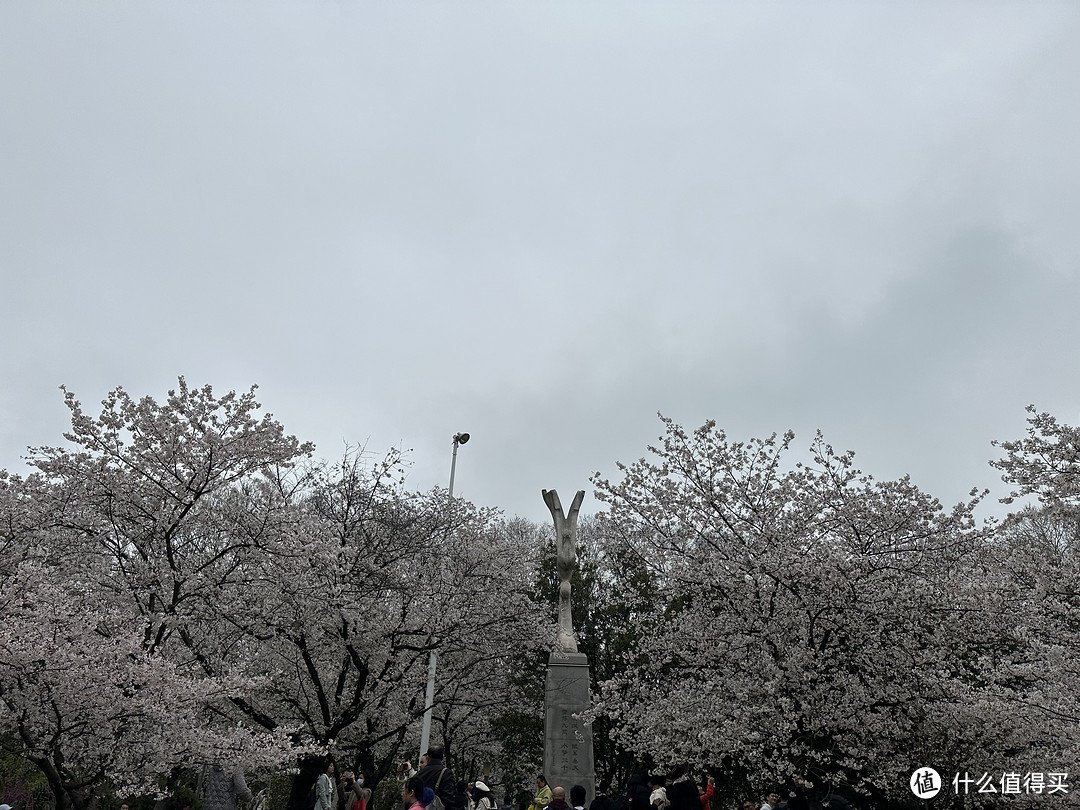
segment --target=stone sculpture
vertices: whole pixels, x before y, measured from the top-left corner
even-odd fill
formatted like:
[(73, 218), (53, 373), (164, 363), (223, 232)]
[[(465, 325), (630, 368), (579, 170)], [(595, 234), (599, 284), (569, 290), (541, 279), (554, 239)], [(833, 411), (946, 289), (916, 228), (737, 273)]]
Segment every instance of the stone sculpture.
[(595, 767), (591, 726), (584, 724), (583, 715), (591, 706), (588, 656), (578, 651), (571, 610), (571, 579), (577, 565), (576, 544), (577, 518), (585, 493), (578, 490), (568, 513), (564, 515), (556, 490), (542, 490), (542, 496), (552, 515), (557, 535), (557, 568), (560, 578), (557, 642), (549, 657), (545, 687), (545, 716), (544, 771), (551, 785), (569, 788), (577, 783), (586, 788), (587, 804), (595, 797)]
[(557, 567), (560, 578), (558, 621), (557, 649), (565, 653), (578, 652), (573, 626), (571, 603), (571, 579), (577, 564), (575, 542), (578, 513), (585, 495), (584, 491), (577, 491), (568, 513), (564, 515), (559, 496), (555, 490), (542, 490), (542, 496), (552, 515), (557, 535)]

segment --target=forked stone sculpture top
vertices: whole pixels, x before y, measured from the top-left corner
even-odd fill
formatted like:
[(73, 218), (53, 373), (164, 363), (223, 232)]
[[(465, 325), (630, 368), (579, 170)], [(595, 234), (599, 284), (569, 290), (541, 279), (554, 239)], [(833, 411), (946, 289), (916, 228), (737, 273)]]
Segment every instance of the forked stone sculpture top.
[(568, 514), (564, 515), (559, 497), (555, 490), (542, 490), (542, 496), (552, 515), (557, 535), (557, 565), (560, 578), (557, 649), (566, 652), (574, 653), (578, 651), (573, 626), (571, 606), (571, 578), (577, 565), (575, 544), (578, 513), (585, 495), (584, 491), (577, 491)]

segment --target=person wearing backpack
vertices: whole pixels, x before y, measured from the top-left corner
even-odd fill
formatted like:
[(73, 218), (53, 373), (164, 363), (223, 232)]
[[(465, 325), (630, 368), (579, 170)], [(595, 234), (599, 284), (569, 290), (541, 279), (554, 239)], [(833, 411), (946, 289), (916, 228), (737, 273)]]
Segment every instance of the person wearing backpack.
[(433, 746), (426, 752), (427, 763), (417, 774), (425, 786), (431, 788), (435, 794), (435, 799), (431, 806), (438, 810), (465, 810), (466, 805), (464, 797), (457, 789), (457, 779), (444, 763), (444, 750), (442, 746)]

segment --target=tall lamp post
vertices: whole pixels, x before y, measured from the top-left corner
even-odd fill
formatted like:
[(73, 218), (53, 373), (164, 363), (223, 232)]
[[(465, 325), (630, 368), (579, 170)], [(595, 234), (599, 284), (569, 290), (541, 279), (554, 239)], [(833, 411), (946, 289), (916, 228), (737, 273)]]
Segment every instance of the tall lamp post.
[[(431, 723), (432, 719), (437, 657), (434, 647), (429, 654), (429, 669), (425, 703), (425, 709), (418, 759), (429, 749)], [(450, 476), (448, 506), (452, 503), (458, 446), (467, 443), (470, 437), (469, 433), (459, 432), (454, 435), (452, 461)]]

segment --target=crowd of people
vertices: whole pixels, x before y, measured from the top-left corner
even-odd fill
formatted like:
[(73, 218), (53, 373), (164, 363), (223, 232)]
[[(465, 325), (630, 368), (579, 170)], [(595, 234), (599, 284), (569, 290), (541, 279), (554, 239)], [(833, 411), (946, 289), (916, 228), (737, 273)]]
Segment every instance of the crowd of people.
[[(721, 797), (717, 795), (715, 780), (711, 775), (697, 782), (686, 766), (677, 766), (665, 775), (654, 774), (648, 776), (638, 773), (631, 776), (624, 790), (619, 791), (608, 785), (601, 785), (587, 810), (713, 810), (714, 806), (728, 808), (740, 806), (737, 797)], [(742, 810), (848, 810), (847, 801), (838, 796), (827, 796), (825, 801), (817, 804), (810, 799), (811, 784), (796, 776), (783, 786), (772, 788), (755, 799), (747, 798), (741, 802)], [(529, 810), (543, 810), (542, 793), (548, 787), (542, 775), (537, 778), (538, 794)], [(550, 810), (562, 810), (549, 804)]]
[[(445, 763), (443, 748), (434, 745), (420, 759), (416, 769), (407, 761), (398, 767), (401, 803), (398, 810), (715, 810), (730, 810), (740, 807), (738, 796), (718, 797), (713, 776), (696, 782), (687, 766), (677, 766), (665, 775), (636, 773), (630, 777), (624, 789), (601, 783), (592, 798), (584, 785), (549, 785), (543, 774), (538, 774), (531, 802), (522, 801), (515, 807), (509, 795), (501, 805), (489, 784), (479, 780), (471, 783), (459, 782)], [(365, 783), (364, 774), (345, 771), (336, 779), (334, 762), (326, 758), (304, 804), (307, 810), (372, 810), (373, 789)], [(741, 810), (849, 810), (849, 801), (831, 791), (817, 801), (812, 799), (812, 784), (795, 776), (784, 784), (769, 788), (761, 797), (742, 799)], [(201, 774), (197, 791), (204, 810), (235, 810), (240, 802), (253, 798), (241, 771), (227, 772), (219, 766), (208, 766)]]
[[(711, 775), (697, 782), (686, 766), (677, 766), (665, 775), (637, 773), (631, 776), (624, 790), (618, 790), (607, 784), (601, 784), (586, 810), (709, 810), (740, 807), (739, 797), (721, 797), (717, 795), (715, 780)], [(784, 784), (772, 787), (758, 797), (744, 799), (741, 803), (742, 810), (849, 810), (849, 801), (830, 790), (819, 802), (812, 798), (812, 784), (799, 777), (793, 777)], [(561, 786), (550, 787), (542, 774), (537, 776), (537, 791), (527, 810), (585, 810), (585, 789), (578, 784), (571, 788), (569, 805), (565, 800), (565, 789)]]
[[(421, 758), (418, 771), (405, 762), (399, 769), (398, 775), (402, 788), (402, 810), (709, 810), (740, 807), (739, 797), (717, 796), (715, 781), (711, 775), (697, 782), (686, 765), (678, 765), (665, 775), (633, 774), (622, 791), (609, 784), (601, 784), (591, 798), (583, 785), (549, 785), (543, 773), (536, 776), (536, 790), (529, 804), (521, 801), (516, 808), (509, 795), (501, 806), (489, 786), (483, 780), (470, 783), (458, 782), (446, 766), (442, 747), (433, 747)], [(813, 785), (800, 777), (793, 777), (783, 784), (771, 787), (755, 798), (747, 798), (741, 802), (741, 810), (849, 810), (849, 801), (829, 790), (821, 801), (811, 799)]]

